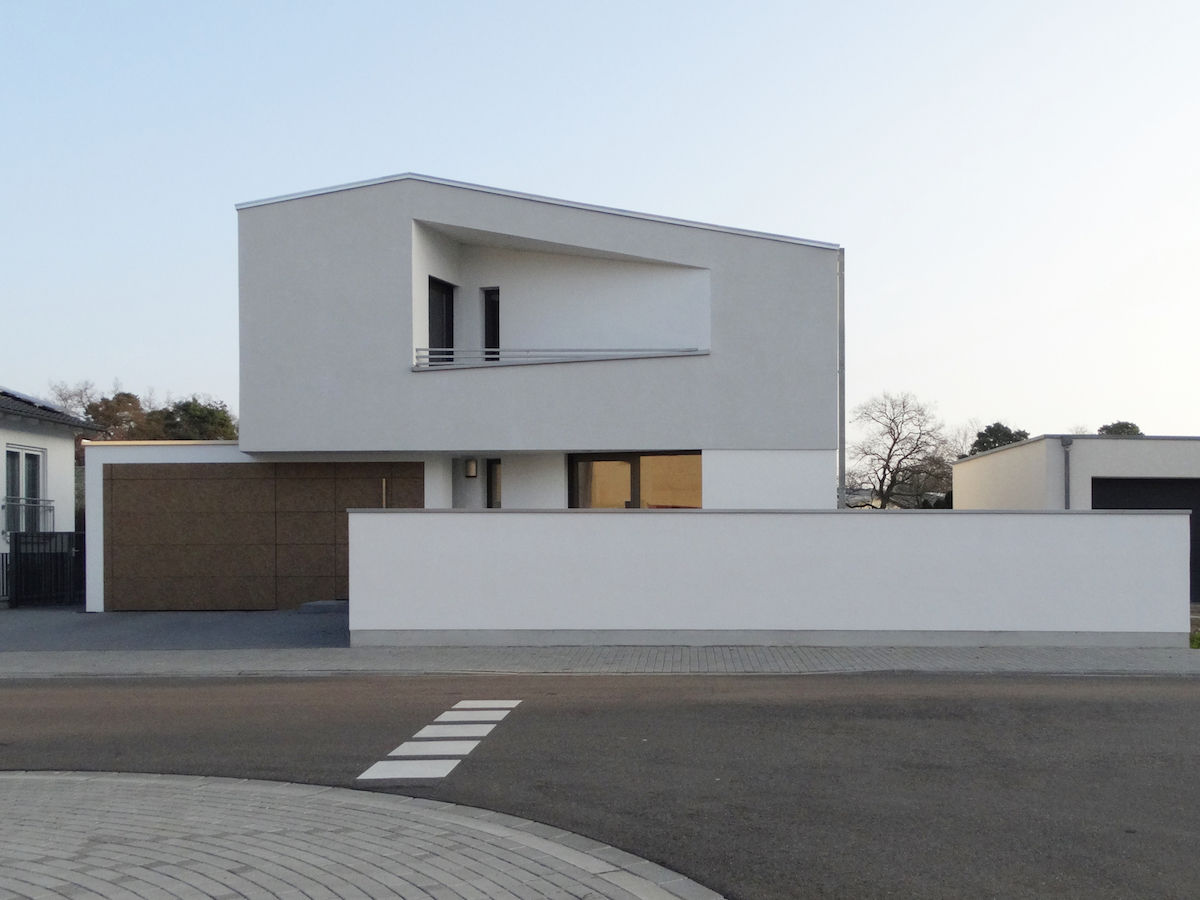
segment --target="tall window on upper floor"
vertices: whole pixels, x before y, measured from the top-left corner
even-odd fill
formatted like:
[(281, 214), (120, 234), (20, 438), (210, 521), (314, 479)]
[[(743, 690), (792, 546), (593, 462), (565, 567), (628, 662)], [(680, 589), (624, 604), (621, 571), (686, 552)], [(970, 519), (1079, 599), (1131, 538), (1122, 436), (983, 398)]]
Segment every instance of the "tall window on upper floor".
[(498, 360), (500, 344), (500, 292), (498, 287), (483, 289), (484, 335), (484, 360)]
[(434, 365), (452, 363), (454, 359), (454, 286), (431, 276), (428, 283), (429, 303), (429, 364)]
[(568, 457), (569, 506), (573, 508), (624, 508), (661, 509), (702, 507), (702, 473), (700, 452), (573, 454)]
[(50, 526), (43, 523), (48, 510), (43, 502), (44, 488), (44, 450), (9, 446), (6, 450), (5, 470), (4, 531), (12, 532), (50, 530)]

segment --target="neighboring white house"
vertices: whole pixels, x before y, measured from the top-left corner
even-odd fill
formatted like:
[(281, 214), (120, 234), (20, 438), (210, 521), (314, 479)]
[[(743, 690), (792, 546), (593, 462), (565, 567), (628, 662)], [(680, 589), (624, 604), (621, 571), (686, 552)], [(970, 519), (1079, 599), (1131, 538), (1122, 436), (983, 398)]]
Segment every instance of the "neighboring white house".
[(5, 480), (0, 522), (0, 553), (9, 552), (9, 534), (15, 532), (75, 531), (75, 435), (81, 431), (94, 431), (94, 427), (50, 403), (0, 386), (0, 439), (5, 455)]
[(1200, 598), (1200, 533), (1196, 513), (1200, 511), (1200, 437), (1067, 435), (1043, 435), (956, 461), (953, 467), (954, 508), (978, 510), (1028, 510), (1175, 509), (1191, 511), (1191, 577), (1193, 601)]

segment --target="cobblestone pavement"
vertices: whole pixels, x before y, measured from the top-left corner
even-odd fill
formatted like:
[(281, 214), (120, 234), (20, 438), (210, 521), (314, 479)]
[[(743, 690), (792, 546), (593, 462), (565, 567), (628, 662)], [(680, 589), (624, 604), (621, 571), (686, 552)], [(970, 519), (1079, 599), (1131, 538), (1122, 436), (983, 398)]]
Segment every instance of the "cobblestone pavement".
[(721, 900), (719, 895), (673, 872), (612, 847), (552, 827), (493, 812), (427, 800), (315, 786), (203, 777), (118, 774), (0, 772), (0, 898), (103, 898), (107, 900), (169, 900), (173, 898), (348, 898), (413, 898), (417, 900), (524, 900), (528, 898), (585, 898), (591, 900)]

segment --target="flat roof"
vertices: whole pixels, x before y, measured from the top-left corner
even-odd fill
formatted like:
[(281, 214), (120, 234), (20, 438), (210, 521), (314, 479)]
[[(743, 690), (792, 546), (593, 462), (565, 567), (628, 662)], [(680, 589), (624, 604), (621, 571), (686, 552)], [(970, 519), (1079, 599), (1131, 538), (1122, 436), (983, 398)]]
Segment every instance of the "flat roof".
[(409, 172), (372, 179), (294, 193), (236, 204), (234, 209), (241, 210), (310, 197), (401, 181), (415, 181), (491, 194), (540, 203), (679, 226), (835, 250), (842, 248), (838, 244), (778, 234), (724, 226), (572, 201), (441, 178)]
[(987, 450), (952, 461), (951, 465), (971, 461), (986, 456), (1041, 441), (1068, 439), (1073, 441), (1080, 440), (1084, 441), (1093, 440), (1128, 441), (1200, 441), (1200, 436), (1144, 435), (1114, 435), (1051, 433), (1039, 435), (1020, 441)]

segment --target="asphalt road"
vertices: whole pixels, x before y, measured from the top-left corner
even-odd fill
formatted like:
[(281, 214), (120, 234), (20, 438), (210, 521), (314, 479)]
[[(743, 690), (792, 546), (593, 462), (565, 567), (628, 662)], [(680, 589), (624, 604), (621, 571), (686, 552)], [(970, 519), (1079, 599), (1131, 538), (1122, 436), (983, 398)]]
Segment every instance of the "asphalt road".
[[(138, 771), (262, 778), (384, 790), (495, 809), (576, 831), (665, 864), (733, 898), (862, 897), (1192, 897), (1200, 880), (1200, 791), (1194, 769), (1200, 740), (1200, 681), (1188, 678), (1084, 678), (866, 675), (786, 677), (343, 677), (295, 679), (62, 681), (8, 682), (0, 686), (0, 768)], [(357, 776), (460, 699), (518, 699), (523, 702), (443, 781), (398, 784), (357, 782)]]

